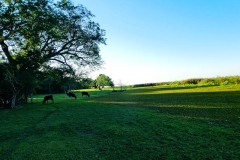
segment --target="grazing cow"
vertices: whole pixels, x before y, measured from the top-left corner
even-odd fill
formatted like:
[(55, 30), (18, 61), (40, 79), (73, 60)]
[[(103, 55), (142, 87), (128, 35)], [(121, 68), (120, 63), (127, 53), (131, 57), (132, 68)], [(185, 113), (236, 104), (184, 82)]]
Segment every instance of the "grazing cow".
[(66, 91), (67, 96), (70, 97), (74, 97), (76, 99), (77, 98), (75, 94), (72, 92), (67, 93)]
[(86, 95), (86, 96), (90, 97), (91, 96), (87, 93), (89, 92), (82, 92), (82, 96)]
[(52, 104), (53, 102), (54, 104), (53, 95), (47, 95), (49, 96), (45, 96), (43, 101), (42, 104), (45, 104), (46, 101), (48, 104), (48, 100), (52, 100)]

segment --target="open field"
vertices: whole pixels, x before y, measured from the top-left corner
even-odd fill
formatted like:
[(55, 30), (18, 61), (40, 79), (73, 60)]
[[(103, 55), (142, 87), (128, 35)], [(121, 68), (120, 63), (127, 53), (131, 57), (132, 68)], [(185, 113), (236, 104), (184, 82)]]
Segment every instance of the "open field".
[(112, 92), (109, 90), (102, 91), (94, 90), (89, 90), (91, 97), (81, 97), (80, 93), (76, 92), (78, 99), (66, 99), (64, 94), (54, 94), (55, 103), (41, 104), (44, 95), (35, 95), (33, 104), (27, 104), (11, 110), (0, 110), (0, 159), (32, 159), (36, 160), (41, 159), (60, 159), (64, 160), (87, 159), (202, 159), (240, 159), (240, 85), (232, 86), (192, 87), (159, 87), (159, 86), (139, 88), (133, 88), (123, 92)]

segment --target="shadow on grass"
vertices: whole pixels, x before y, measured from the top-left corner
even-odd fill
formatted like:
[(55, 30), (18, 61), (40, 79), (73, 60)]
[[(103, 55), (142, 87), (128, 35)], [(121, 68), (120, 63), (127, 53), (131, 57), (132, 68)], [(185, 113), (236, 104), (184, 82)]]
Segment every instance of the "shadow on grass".
[[(106, 96), (97, 98), (96, 100), (101, 103), (107, 104), (128, 106), (133, 107), (141, 107), (148, 108), (152, 110), (157, 113), (164, 114), (168, 114), (174, 116), (178, 116), (190, 119), (213, 121), (220, 123), (223, 123), (227, 125), (235, 125), (236, 127), (240, 125), (240, 91), (232, 91), (210, 92), (190, 92), (174, 93), (174, 91), (171, 93), (145, 94), (138, 91), (135, 92), (139, 94), (134, 94), (135, 90), (131, 91), (122, 93), (116, 93)], [(164, 90), (169, 90), (167, 89), (162, 89), (156, 88), (155, 91)], [(145, 93), (149, 91), (148, 89), (145, 89)], [(193, 89), (191, 87), (183, 89)], [(172, 88), (168, 89), (171, 90)]]

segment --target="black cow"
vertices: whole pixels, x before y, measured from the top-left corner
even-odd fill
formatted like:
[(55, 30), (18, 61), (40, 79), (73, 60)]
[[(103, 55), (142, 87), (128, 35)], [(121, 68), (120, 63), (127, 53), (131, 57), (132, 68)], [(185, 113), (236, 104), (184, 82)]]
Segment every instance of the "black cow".
[(66, 93), (68, 97), (74, 97), (76, 99), (77, 98), (75, 94), (72, 92), (68, 92), (70, 93)]
[(47, 95), (49, 96), (45, 96), (43, 101), (42, 104), (45, 104), (46, 101), (48, 104), (48, 100), (52, 100), (52, 104), (53, 102), (54, 104), (53, 95)]
[(82, 92), (82, 96), (86, 95), (86, 96), (90, 97), (91, 96), (87, 93), (89, 92)]

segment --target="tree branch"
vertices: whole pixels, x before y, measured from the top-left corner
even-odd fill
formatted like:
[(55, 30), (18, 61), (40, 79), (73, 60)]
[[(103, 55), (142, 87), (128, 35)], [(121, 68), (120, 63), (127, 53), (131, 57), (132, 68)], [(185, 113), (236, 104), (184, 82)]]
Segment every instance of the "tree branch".
[(0, 40), (0, 44), (2, 49), (4, 53), (7, 57), (9, 62), (12, 63), (14, 63), (15, 62), (10, 53), (8, 47), (3, 40), (1, 42)]
[(73, 70), (71, 66), (72, 65), (70, 65), (67, 63), (55, 58), (51, 58), (50, 60), (59, 62), (60, 63), (69, 67), (70, 70)]

